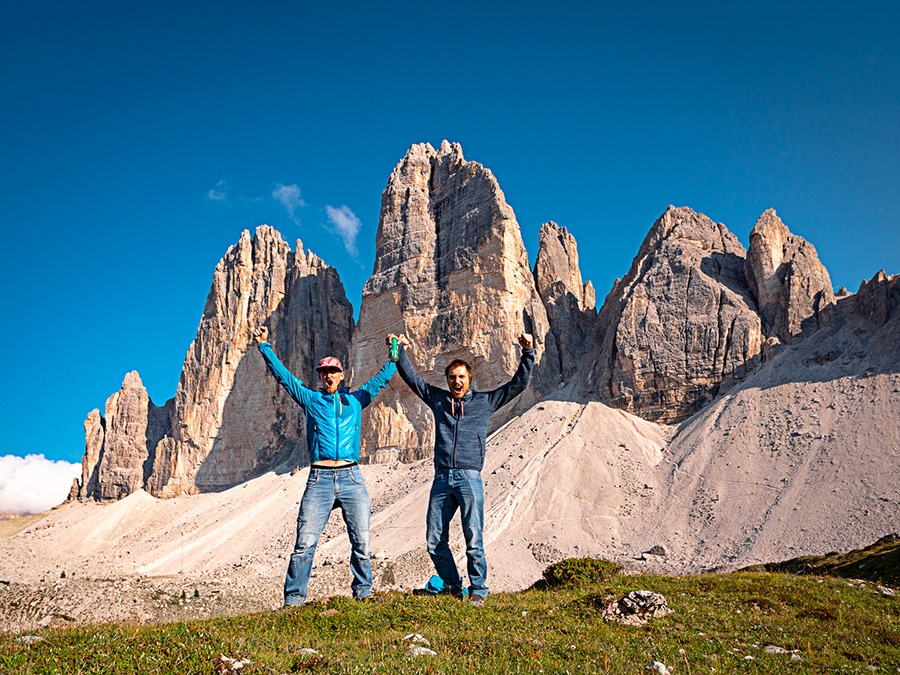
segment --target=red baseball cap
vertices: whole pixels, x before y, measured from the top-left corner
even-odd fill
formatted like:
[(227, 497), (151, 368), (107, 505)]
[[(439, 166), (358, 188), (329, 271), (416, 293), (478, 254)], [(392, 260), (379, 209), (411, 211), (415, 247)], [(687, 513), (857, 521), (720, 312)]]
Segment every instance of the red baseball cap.
[(321, 359), (316, 369), (317, 372), (322, 372), (328, 370), (336, 370), (343, 373), (343, 368), (341, 362), (336, 357), (330, 356)]

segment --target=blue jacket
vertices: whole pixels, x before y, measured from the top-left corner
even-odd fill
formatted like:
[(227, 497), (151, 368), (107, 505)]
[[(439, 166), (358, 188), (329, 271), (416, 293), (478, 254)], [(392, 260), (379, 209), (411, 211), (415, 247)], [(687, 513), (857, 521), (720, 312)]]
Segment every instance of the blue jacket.
[(289, 394), (306, 412), (306, 434), (311, 464), (323, 460), (346, 460), (356, 462), (360, 461), (360, 440), (361, 412), (387, 384), (396, 371), (396, 363), (386, 362), (379, 372), (353, 393), (347, 388), (341, 388), (334, 395), (307, 387), (282, 364), (268, 342), (263, 342), (258, 347), (270, 371)]
[(435, 470), (450, 469), (470, 469), (479, 471), (484, 467), (485, 447), (490, 419), (494, 412), (524, 391), (530, 379), (535, 359), (534, 349), (523, 349), (519, 367), (511, 380), (506, 384), (490, 392), (479, 392), (470, 389), (460, 402), (453, 401), (449, 391), (429, 384), (417, 375), (404, 349), (401, 347), (397, 365), (401, 377), (418, 397), (425, 402), (432, 411), (435, 422), (435, 439), (434, 462)]

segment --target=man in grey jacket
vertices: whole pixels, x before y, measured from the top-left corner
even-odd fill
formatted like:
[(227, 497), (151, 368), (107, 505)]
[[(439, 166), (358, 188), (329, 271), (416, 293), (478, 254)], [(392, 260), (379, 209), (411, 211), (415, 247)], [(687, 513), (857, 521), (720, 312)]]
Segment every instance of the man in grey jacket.
[(460, 511), (462, 529), (466, 541), (467, 569), (470, 583), (469, 603), (482, 607), (487, 595), (487, 565), (483, 547), (484, 495), (481, 474), (485, 456), (485, 447), (489, 423), (493, 413), (525, 390), (530, 379), (535, 357), (531, 335), (523, 334), (517, 339), (522, 349), (520, 364), (512, 379), (502, 386), (487, 393), (471, 389), (472, 366), (459, 358), (451, 361), (444, 370), (449, 390), (430, 385), (417, 374), (406, 353), (407, 337), (390, 334), (387, 339), (397, 338), (401, 348), (397, 365), (402, 379), (431, 410), (435, 421), (434, 477), (430, 493), (427, 517), (427, 547), (436, 571), (451, 594), (463, 598), (462, 581), (449, 546), (449, 524), (456, 512)]

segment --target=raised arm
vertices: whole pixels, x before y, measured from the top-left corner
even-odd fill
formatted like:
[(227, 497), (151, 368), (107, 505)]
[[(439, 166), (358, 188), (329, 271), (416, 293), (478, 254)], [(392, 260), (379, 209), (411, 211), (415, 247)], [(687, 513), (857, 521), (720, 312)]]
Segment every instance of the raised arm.
[(519, 367), (510, 381), (487, 394), (495, 411), (523, 392), (529, 383), (533, 368), (535, 359), (532, 336), (528, 334), (521, 334), (518, 339), (522, 350)]
[(402, 379), (416, 395), (426, 403), (430, 402), (432, 386), (417, 374), (412, 364), (407, 355), (406, 348), (409, 344), (408, 339), (404, 336), (400, 336), (388, 335), (388, 341), (392, 337), (398, 337), (399, 343), (399, 357), (397, 363), (397, 369)]
[(259, 327), (254, 332), (254, 338), (270, 372), (296, 402), (305, 407), (310, 399), (310, 389), (304, 385), (302, 381), (291, 373), (278, 358), (267, 339), (268, 331), (266, 327)]
[(360, 402), (363, 408), (369, 405), (382, 389), (386, 387), (390, 380), (397, 371), (397, 364), (391, 361), (387, 361), (377, 373), (367, 381), (353, 394)]

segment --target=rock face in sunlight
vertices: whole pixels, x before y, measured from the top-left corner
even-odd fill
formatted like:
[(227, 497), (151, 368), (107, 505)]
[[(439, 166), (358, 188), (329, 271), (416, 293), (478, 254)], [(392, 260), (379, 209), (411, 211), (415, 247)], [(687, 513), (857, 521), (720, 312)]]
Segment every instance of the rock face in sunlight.
[[(395, 168), (383, 193), (373, 273), (364, 287), (359, 322), (350, 353), (354, 379), (373, 371), (385, 358), (384, 337), (389, 332), (406, 334), (411, 340), (410, 357), (420, 375), (435, 385), (446, 386), (442, 369), (454, 358), (463, 358), (474, 366), (474, 389), (488, 390), (507, 382), (518, 366), (519, 352), (515, 339), (523, 330), (535, 335), (537, 371), (528, 390), (494, 417), (497, 426), (515, 412), (527, 408), (558, 379), (559, 354), (541, 297), (537, 292), (518, 224), (493, 174), (481, 164), (465, 160), (460, 145), (444, 142), (437, 151), (429, 144), (413, 145)], [(408, 461), (431, 454), (432, 415), (398, 377), (367, 412), (365, 419), (364, 455), (372, 461), (397, 457)], [(553, 364), (547, 373), (546, 362)]]
[[(428, 144), (413, 145), (393, 170), (383, 193), (373, 273), (365, 285), (357, 326), (337, 272), (297, 242), (296, 252), (268, 225), (243, 233), (218, 264), (196, 337), (189, 348), (175, 397), (163, 406), (153, 405), (136, 371), (127, 375), (120, 390), (86, 418), (82, 474), (69, 499), (117, 500), (142, 489), (157, 497), (218, 491), (275, 469), (285, 471), (308, 464), (303, 413), (267, 372), (250, 334), (255, 326), (267, 325), (274, 350), (293, 373), (314, 387), (316, 360), (330, 354), (344, 361), (350, 387), (357, 387), (379, 369), (386, 357), (385, 334), (404, 333), (411, 338), (410, 357), (423, 378), (444, 387), (443, 368), (453, 357), (474, 364), (473, 388), (487, 390), (508, 381), (519, 364), (517, 337), (523, 330), (534, 335), (538, 361), (528, 390), (493, 418), (494, 429), (529, 410), (536, 413), (553, 403), (606, 404), (656, 423), (674, 425), (729, 398), (747, 397), (741, 382), (765, 382), (775, 371), (802, 390), (808, 368), (843, 368), (840, 377), (889, 377), (900, 371), (900, 281), (881, 271), (852, 294), (833, 295), (830, 279), (811, 244), (792, 234), (771, 209), (761, 215), (751, 234), (749, 252), (726, 227), (686, 207), (669, 207), (652, 226), (626, 275), (614, 284), (598, 315), (593, 284), (582, 279), (575, 238), (552, 220), (541, 226), (535, 265), (531, 268), (516, 218), (491, 170), (464, 158), (460, 146), (444, 141), (437, 150)], [(363, 462), (395, 464), (431, 456), (432, 415), (397, 376), (363, 415)], [(878, 433), (890, 445), (900, 433), (890, 424)], [(734, 411), (734, 435), (740, 419), (756, 419), (746, 411)]]
[(136, 373), (129, 374), (121, 391), (110, 398), (104, 419), (94, 410), (85, 422), (86, 446), (80, 497), (115, 500), (143, 487), (156, 496), (166, 497), (228, 487), (285, 463), (302, 464), (307, 460), (302, 412), (268, 373), (252, 339), (251, 330), (258, 325), (268, 325), (272, 344), (289, 369), (306, 382), (313, 382), (315, 360), (329, 354), (346, 360), (353, 325), (352, 310), (336, 271), (311, 252), (304, 253), (299, 240), (295, 252), (269, 226), (259, 226), (253, 239), (246, 230), (216, 267), (213, 282), (196, 337), (189, 349), (175, 398), (160, 409), (150, 403)]
[(836, 301), (828, 272), (821, 263), (814, 247), (801, 237), (793, 235), (778, 217), (773, 208), (762, 213), (750, 235), (750, 245), (745, 266), (746, 277), (762, 318), (763, 333), (767, 336), (788, 344), (798, 341), (821, 326), (827, 312)]
[[(87, 486), (86, 494), (101, 499), (120, 499), (143, 487), (146, 476), (150, 454), (148, 446), (154, 437), (158, 440), (160, 425), (160, 409), (152, 404), (137, 372), (133, 371), (126, 375), (120, 390), (109, 397), (105, 407), (105, 417), (100, 418), (99, 411), (92, 411), (85, 422), (86, 450), (82, 463), (82, 484)], [(116, 450), (107, 452), (107, 448)]]
[(668, 423), (680, 421), (702, 408), (721, 392), (753, 373), (759, 362), (762, 343), (761, 323), (744, 276), (745, 250), (736, 237), (723, 226), (688, 208), (669, 207), (649, 231), (626, 277), (615, 283), (600, 313), (592, 366), (586, 387), (607, 403), (653, 421)]

